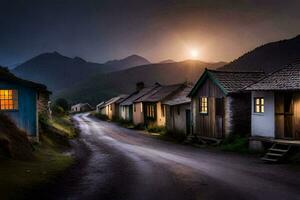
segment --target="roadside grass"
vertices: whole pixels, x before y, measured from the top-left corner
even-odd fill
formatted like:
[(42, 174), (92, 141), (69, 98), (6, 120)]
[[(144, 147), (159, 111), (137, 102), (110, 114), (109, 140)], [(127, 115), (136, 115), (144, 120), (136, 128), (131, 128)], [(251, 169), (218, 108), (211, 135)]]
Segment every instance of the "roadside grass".
[(74, 163), (73, 157), (67, 153), (65, 153), (69, 146), (69, 142), (68, 139), (74, 137), (75, 131), (73, 132), (74, 126), (73, 128), (69, 117), (62, 117), (64, 118), (55, 117), (51, 121), (41, 118), (40, 143), (36, 143), (32, 144), (33, 154), (33, 159), (22, 160), (7, 158), (0, 159), (0, 199), (21, 199), (25, 198), (27, 194), (31, 194), (36, 189), (44, 185), (54, 182), (58, 176)]
[(217, 147), (223, 151), (236, 152), (244, 154), (247, 153), (254, 153), (250, 151), (249, 150), (249, 144), (248, 139), (247, 137), (243, 137), (238, 135), (232, 135), (223, 140), (220, 146)]
[(70, 139), (75, 138), (76, 136), (76, 132), (72, 122), (70, 116), (66, 115), (62, 116), (53, 116), (51, 120), (50, 118), (48, 122), (49, 124), (49, 125), (55, 128), (61, 132), (65, 135)]

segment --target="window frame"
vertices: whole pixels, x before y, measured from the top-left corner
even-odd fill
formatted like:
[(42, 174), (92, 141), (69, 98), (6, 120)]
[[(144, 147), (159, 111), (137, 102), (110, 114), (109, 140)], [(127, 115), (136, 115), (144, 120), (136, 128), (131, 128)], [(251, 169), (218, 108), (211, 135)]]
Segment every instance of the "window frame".
[[(208, 98), (209, 100), (208, 96), (201, 96), (199, 99), (199, 113), (205, 115), (209, 114), (208, 113)], [(202, 100), (206, 99), (205, 100), (205, 101)], [(204, 107), (205, 109), (202, 108)]]
[(156, 117), (155, 109), (155, 105), (153, 104), (147, 104), (146, 107), (146, 117), (150, 119), (155, 119), (156, 118), (155, 115)]
[[(254, 103), (253, 101), (254, 105), (254, 113), (262, 114), (265, 113), (265, 102), (264, 97), (254, 97)], [(258, 104), (257, 102), (258, 99)], [(258, 111), (257, 109), (258, 107)]]
[[(9, 88), (0, 88), (0, 112), (15, 112), (19, 110), (19, 91), (17, 89)], [(5, 105), (1, 103), (3, 102), (1, 101), (12, 101), (12, 103), (7, 103), (5, 107), (8, 105), (10, 105), (13, 107), (11, 108), (3, 108), (2, 110), (2, 105)], [(8, 91), (7, 94), (7, 95), (5, 94), (1, 95), (1, 91)], [(11, 94), (8, 93), (10, 93), (9, 91), (11, 91)], [(8, 96), (7, 97), (7, 98), (4, 97)], [(8, 97), (11, 96), (11, 98)]]

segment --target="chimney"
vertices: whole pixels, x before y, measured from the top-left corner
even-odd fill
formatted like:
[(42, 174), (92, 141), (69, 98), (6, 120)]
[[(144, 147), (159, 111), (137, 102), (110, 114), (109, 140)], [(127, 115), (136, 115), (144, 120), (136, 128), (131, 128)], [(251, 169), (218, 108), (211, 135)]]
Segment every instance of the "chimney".
[(137, 82), (136, 85), (136, 90), (139, 91), (143, 89), (144, 87), (144, 82)]

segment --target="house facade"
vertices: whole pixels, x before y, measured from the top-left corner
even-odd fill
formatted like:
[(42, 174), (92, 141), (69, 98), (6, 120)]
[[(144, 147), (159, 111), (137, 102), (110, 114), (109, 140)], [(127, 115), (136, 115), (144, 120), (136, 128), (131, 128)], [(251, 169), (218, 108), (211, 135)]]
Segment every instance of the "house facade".
[(259, 139), (265, 138), (287, 140), (300, 140), (300, 64), (295, 64), (293, 65), (289, 65), (279, 70), (274, 72), (258, 82), (253, 84), (246, 88), (247, 91), (251, 91), (252, 102), (251, 117), (252, 121), (251, 128), (251, 137)]
[(193, 86), (187, 85), (184, 89), (174, 96), (168, 100), (163, 102), (163, 105), (165, 105), (166, 111), (166, 128), (169, 133), (173, 133), (180, 134), (187, 136), (188, 135), (192, 132), (191, 121), (191, 99), (187, 96), (191, 90)]
[(137, 106), (140, 102), (143, 106), (139, 106), (143, 109), (142, 115), (143, 123), (144, 124), (149, 127), (150, 126), (165, 126), (166, 124), (166, 107), (163, 103), (163, 101), (168, 100), (166, 99), (170, 98), (178, 92), (182, 90), (184, 86), (184, 84), (178, 84), (174, 85), (169, 85), (163, 86), (161, 85), (157, 87), (153, 90), (151, 91), (147, 94), (141, 97), (134, 102)]
[(109, 118), (108, 119), (112, 120), (114, 118), (118, 118), (120, 114), (119, 108), (119, 104), (123, 101), (129, 96), (127, 95), (119, 95), (121, 96), (114, 97), (105, 102), (103, 102), (97, 105), (97, 107), (96, 111), (102, 113), (100, 114), (105, 115)]
[(250, 134), (251, 128), (251, 96), (250, 92), (244, 91), (244, 88), (264, 77), (264, 73), (260, 72), (241, 72), (219, 71), (206, 69), (198, 81), (189, 94), (191, 101), (192, 123), (193, 132), (196, 136), (204, 138), (214, 138), (221, 139), (232, 134), (237, 134), (246, 135)]
[(93, 109), (93, 108), (90, 104), (86, 103), (81, 103), (71, 106), (71, 111), (72, 113), (85, 112), (92, 111)]
[(44, 114), (48, 114), (48, 107), (49, 95), (52, 93), (47, 90), (46, 86), (29, 81), (24, 80), (17, 77), (13, 75), (8, 72), (4, 72), (0, 71), (0, 113), (7, 116), (15, 123), (17, 127), (23, 130), (27, 133), (29, 137), (34, 139), (39, 140), (39, 132), (38, 117), (39, 113)]
[(160, 86), (159, 84), (155, 84), (155, 85), (148, 87), (142, 87), (144, 88), (139, 87), (135, 92), (130, 95), (129, 96), (127, 99), (120, 103), (119, 110), (120, 108), (120, 117), (125, 120), (133, 122), (136, 125), (143, 123), (143, 104), (139, 102), (136, 102), (136, 100), (146, 95)]

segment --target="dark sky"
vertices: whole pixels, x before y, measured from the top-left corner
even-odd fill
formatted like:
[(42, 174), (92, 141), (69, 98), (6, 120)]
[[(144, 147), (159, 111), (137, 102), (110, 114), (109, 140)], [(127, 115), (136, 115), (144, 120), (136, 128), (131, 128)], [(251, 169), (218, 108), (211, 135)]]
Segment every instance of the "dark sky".
[(0, 65), (12, 65), (23, 61), (43, 52), (56, 51), (68, 56), (79, 56), (91, 61), (100, 62), (115, 58), (121, 58), (131, 54), (139, 54), (154, 62), (166, 59), (182, 60), (190, 57), (189, 52), (193, 49), (199, 49), (199, 59), (206, 61), (229, 61), (254, 48), (259, 45), (272, 41), (294, 37), (300, 33), (300, 0), (294, 0), (181, 0), (63, 0), (0, 0)]

